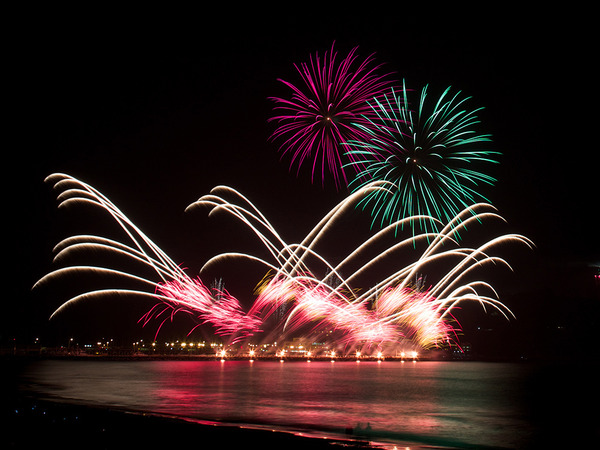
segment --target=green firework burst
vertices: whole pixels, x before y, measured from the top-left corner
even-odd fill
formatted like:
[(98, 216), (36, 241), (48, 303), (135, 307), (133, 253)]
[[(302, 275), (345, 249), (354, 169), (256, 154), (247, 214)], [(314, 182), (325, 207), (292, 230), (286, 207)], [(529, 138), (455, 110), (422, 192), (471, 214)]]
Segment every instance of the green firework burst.
[[(355, 191), (373, 181), (386, 181), (391, 188), (375, 191), (362, 200), (361, 207), (370, 208), (374, 226), (378, 222), (383, 226), (406, 217), (424, 215), (446, 222), (464, 208), (481, 201), (489, 202), (478, 190), (481, 184), (493, 185), (496, 179), (480, 171), (479, 167), (488, 163), (497, 163), (495, 156), (500, 154), (487, 148), (491, 135), (481, 134), (475, 129), (479, 122), (477, 114), (482, 108), (470, 110), (465, 107), (470, 97), (461, 97), (461, 91), (453, 95), (449, 86), (438, 99), (431, 102), (427, 95), (427, 85), (422, 89), (416, 109), (411, 109), (408, 91), (404, 83), (398, 96), (392, 88), (391, 95), (373, 99), (370, 105), (376, 114), (370, 125), (362, 130), (370, 139), (346, 142), (347, 152), (354, 162), (349, 163), (361, 169), (350, 183), (351, 190)], [(432, 220), (419, 220), (419, 224), (424, 230), (438, 231)]]

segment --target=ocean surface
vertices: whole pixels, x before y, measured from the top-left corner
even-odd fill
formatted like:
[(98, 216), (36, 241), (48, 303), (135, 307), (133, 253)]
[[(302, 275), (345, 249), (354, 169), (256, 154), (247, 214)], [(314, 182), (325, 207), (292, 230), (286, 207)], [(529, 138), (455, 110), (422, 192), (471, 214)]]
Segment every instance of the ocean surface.
[(530, 364), (509, 363), (426, 361), (409, 362), (389, 361), (314, 361), (310, 362), (246, 361), (159, 361), (40, 360), (30, 364), (21, 379), (21, 388), (45, 398), (97, 406), (106, 406), (178, 416), (202, 420), (308, 430), (315, 432), (366, 435), (371, 439), (389, 442), (417, 442), (426, 445), (467, 446), (493, 446), (511, 448), (525, 448), (530, 446), (536, 431), (531, 415), (531, 382), (534, 370)]

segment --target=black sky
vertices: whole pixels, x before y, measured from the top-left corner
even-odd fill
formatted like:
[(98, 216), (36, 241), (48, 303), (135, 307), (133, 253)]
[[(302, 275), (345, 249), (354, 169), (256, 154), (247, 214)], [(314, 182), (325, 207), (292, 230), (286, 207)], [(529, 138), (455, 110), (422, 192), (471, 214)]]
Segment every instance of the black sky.
[(184, 12), (167, 16), (122, 15), (119, 11), (76, 11), (72, 16), (49, 10), (15, 16), (15, 31), (6, 45), (4, 73), (10, 77), (4, 88), (9, 101), (5, 150), (5, 221), (9, 223), (5, 300), (2, 339), (35, 334), (61, 299), (40, 298), (29, 291), (34, 282), (51, 269), (52, 246), (71, 232), (78, 232), (78, 212), (58, 213), (52, 188), (42, 182), (52, 172), (65, 172), (93, 185), (105, 194), (177, 262), (195, 270), (211, 256), (224, 250), (222, 243), (244, 245), (240, 230), (222, 220), (212, 223), (200, 213), (184, 214), (185, 207), (219, 183), (233, 186), (252, 199), (291, 242), (303, 237), (322, 215), (344, 197), (331, 186), (311, 185), (307, 172), (296, 179), (267, 138), (274, 128), (267, 122), (272, 106), (267, 97), (285, 93), (276, 78), (295, 78), (293, 64), (305, 61), (311, 53), (327, 51), (334, 40), (341, 54), (358, 45), (361, 57), (375, 52), (376, 59), (413, 86), (452, 87), (473, 97), (474, 104), (486, 107), (481, 116), (485, 130), (493, 135), (494, 148), (503, 154), (495, 173), (499, 182), (486, 193), (509, 223), (509, 231), (524, 234), (536, 243), (536, 251), (514, 261), (522, 293), (563, 283), (564, 267), (585, 267), (600, 262), (597, 210), (598, 196), (598, 154), (592, 117), (597, 92), (592, 70), (597, 54), (585, 11), (480, 11), (408, 12), (401, 7), (374, 11), (326, 11), (304, 5), (300, 14), (218, 8), (200, 13)]

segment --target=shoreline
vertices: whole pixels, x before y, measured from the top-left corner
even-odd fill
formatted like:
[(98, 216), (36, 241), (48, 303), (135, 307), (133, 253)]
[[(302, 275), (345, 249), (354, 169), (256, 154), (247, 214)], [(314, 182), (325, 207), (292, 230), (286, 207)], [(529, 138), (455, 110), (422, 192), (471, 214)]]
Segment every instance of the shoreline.
[[(347, 449), (361, 450), (372, 449), (391, 449), (401, 443), (387, 443), (371, 441), (365, 436), (307, 429), (278, 427), (265, 424), (238, 424), (159, 414), (150, 412), (132, 411), (110, 406), (97, 406), (37, 397), (23, 394), (14, 397), (3, 405), (2, 419), (7, 431), (3, 435), (4, 448), (31, 448), (56, 445), (63, 449), (107, 449), (139, 447), (155, 448), (209, 444), (215, 446), (230, 448), (243, 448), (255, 446), (265, 449), (303, 449), (324, 450)], [(406, 446), (419, 449), (422, 445), (406, 442)]]
[[(418, 434), (418, 430), (401, 434), (379, 430), (369, 431), (339, 427), (324, 429), (309, 426), (261, 423), (220, 422), (209, 417), (199, 418), (164, 414), (111, 405), (87, 403), (60, 397), (60, 391), (41, 395), (30, 389), (23, 374), (29, 364), (40, 358), (18, 358), (0, 359), (3, 363), (1, 418), (5, 431), (0, 440), (5, 448), (36, 448), (55, 444), (64, 448), (127, 448), (133, 445), (154, 448), (178, 445), (202, 444), (218, 442), (225, 447), (255, 446), (267, 449), (272, 448), (353, 449), (379, 448), (388, 450), (407, 447), (412, 449), (439, 448), (497, 448), (492, 445), (482, 446), (470, 445), (459, 439)], [(538, 366), (525, 386), (534, 389), (527, 396), (528, 406), (524, 413), (530, 414), (533, 433), (528, 439), (539, 448), (551, 443), (568, 443), (570, 448), (586, 448), (585, 444), (597, 441), (593, 417), (574, 407), (573, 399), (589, 393), (591, 378), (590, 361), (577, 363)], [(568, 392), (557, 391), (551, 398), (547, 396), (547, 389), (555, 386), (558, 381), (570, 387)], [(109, 361), (103, 358), (84, 358), (88, 360)]]
[(426, 356), (410, 357), (390, 356), (376, 357), (364, 356), (358, 357), (347, 355), (334, 357), (318, 355), (309, 358), (305, 356), (287, 356), (283, 357), (272, 355), (263, 355), (251, 357), (244, 355), (230, 355), (223, 357), (213, 354), (124, 354), (120, 353), (108, 354), (88, 354), (83, 353), (59, 354), (54, 353), (22, 354), (0, 354), (0, 360), (9, 362), (49, 360), (122, 361), (245, 361), (253, 362), (268, 361), (295, 362), (342, 361), (374, 363), (387, 361), (392, 362), (490, 362), (513, 363), (540, 363), (546, 360), (523, 358), (482, 357), (448, 358), (438, 358)]
[(3, 404), (1, 420), (7, 431), (2, 436), (3, 448), (39, 448), (56, 445), (65, 450), (86, 448), (86, 450), (105, 449), (158, 448), (186, 447), (190, 445), (230, 448), (252, 448), (286, 450), (302, 449), (321, 450), (395, 450), (401, 448), (416, 450), (432, 449), (449, 450), (469, 449), (498, 450), (506, 448), (492, 445), (470, 444), (445, 438), (403, 435), (381, 432), (371, 434), (368, 430), (332, 429), (321, 429), (313, 427), (289, 426), (264, 423), (245, 423), (225, 422), (122, 408), (109, 405), (93, 405), (59, 398), (39, 397), (33, 393), (19, 393)]
[(22, 385), (21, 373), (24, 366), (31, 362), (31, 358), (17, 358), (3, 366), (1, 392), (3, 397), (0, 407), (0, 420), (5, 431), (0, 435), (2, 448), (12, 449), (57, 447), (63, 449), (93, 449), (170, 448), (186, 448), (191, 445), (208, 447), (243, 448), (256, 446), (262, 449), (283, 449), (310, 448), (316, 450), (353, 449), (357, 450), (375, 448), (367, 438), (340, 433), (312, 430), (289, 429), (261, 424), (222, 423), (215, 421), (155, 413), (150, 411), (131, 410), (110, 405), (96, 405), (37, 395)]

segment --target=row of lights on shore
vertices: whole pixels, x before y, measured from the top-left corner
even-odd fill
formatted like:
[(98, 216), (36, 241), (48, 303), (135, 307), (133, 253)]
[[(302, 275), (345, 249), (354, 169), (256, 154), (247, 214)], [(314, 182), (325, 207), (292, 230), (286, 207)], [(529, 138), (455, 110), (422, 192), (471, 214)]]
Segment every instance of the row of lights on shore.
[[(208, 346), (215, 350), (216, 355), (220, 357), (221, 361), (225, 361), (228, 355), (227, 351), (222, 343), (190, 342), (177, 342), (165, 342), (164, 345), (171, 348), (180, 347), (181, 349), (190, 348), (204, 348)], [(305, 349), (302, 345), (297, 346), (290, 346), (291, 351), (283, 349), (276, 352), (275, 356), (280, 358), (280, 362), (284, 362), (285, 358), (291, 353), (302, 354), (309, 363), (313, 356), (313, 352)], [(356, 351), (355, 355), (357, 363), (362, 359), (367, 359), (381, 361), (385, 359), (383, 352), (379, 351), (375, 356), (364, 356), (361, 351)], [(418, 352), (414, 351), (407, 352), (403, 351), (399, 355), (402, 361), (406, 359), (411, 359), (414, 363), (418, 357)], [(332, 362), (339, 356), (334, 349), (325, 353), (324, 358), (330, 358)], [(255, 348), (250, 348), (247, 354), (248, 359), (252, 362), (257, 355)], [(112, 338), (104, 342), (100, 341), (96, 342), (98, 346), (110, 346), (113, 342)], [(272, 344), (263, 344), (255, 346), (264, 350), (272, 346), (277, 346), (277, 341)], [(143, 340), (133, 342), (134, 346), (144, 345)], [(156, 348), (157, 342), (153, 341), (150, 347)], [(348, 358), (348, 355), (342, 355), (343, 358)]]
[[(192, 342), (165, 342), (165, 346), (173, 348), (178, 346), (183, 349), (186, 348), (203, 348), (207, 345), (205, 342), (199, 342), (196, 344)], [(301, 353), (309, 360), (313, 355), (311, 351), (306, 349), (301, 345), (295, 347), (290, 345), (290, 348), (292, 353)], [(227, 350), (223, 348), (223, 343), (210, 343), (208, 345), (212, 348), (218, 347), (217, 354), (223, 358), (227, 357)], [(399, 356), (403, 359), (408, 358), (417, 359), (418, 355), (417, 351), (406, 352), (402, 351)], [(289, 350), (282, 349), (275, 354), (283, 359), (291, 351)], [(334, 359), (339, 356), (334, 349), (326, 353), (325, 357), (330, 357)], [(365, 356), (359, 351), (355, 351), (356, 359), (365, 358), (372, 359), (372, 356)], [(277, 341), (272, 344), (264, 344), (253, 346), (256, 347), (263, 347), (263, 349), (273, 346), (277, 347)], [(252, 359), (257, 355), (253, 347), (247, 353), (250, 359)], [(376, 356), (375, 359), (384, 359), (383, 352), (379, 351)], [(135, 346), (144, 343), (139, 341), (134, 343)], [(152, 342), (151, 346), (156, 348), (156, 342)]]
[[(379, 362), (385, 359), (385, 357), (382, 352), (378, 352), (375, 357), (368, 356), (364, 357), (359, 350), (356, 353), (356, 361), (359, 362), (360, 360), (365, 358), (370, 359), (375, 359)], [(402, 351), (400, 355), (402, 362), (406, 359), (411, 359), (414, 363), (418, 357), (418, 353), (415, 351), (407, 353)], [(281, 350), (275, 355), (280, 358), (280, 362), (284, 362), (287, 354), (286, 350)], [(227, 359), (227, 351), (223, 349), (218, 352), (218, 356), (220, 356), (222, 363)], [(335, 351), (331, 351), (324, 356), (330, 358), (333, 363), (338, 356)], [(249, 362), (253, 362), (256, 355), (255, 350), (250, 350), (248, 353)], [(311, 362), (312, 352), (307, 350), (304, 355), (308, 363)]]

